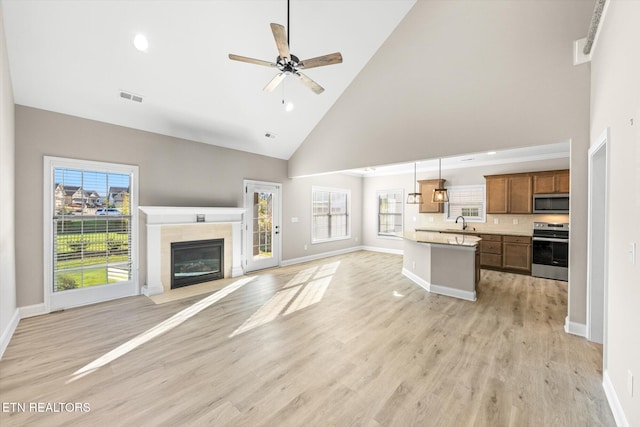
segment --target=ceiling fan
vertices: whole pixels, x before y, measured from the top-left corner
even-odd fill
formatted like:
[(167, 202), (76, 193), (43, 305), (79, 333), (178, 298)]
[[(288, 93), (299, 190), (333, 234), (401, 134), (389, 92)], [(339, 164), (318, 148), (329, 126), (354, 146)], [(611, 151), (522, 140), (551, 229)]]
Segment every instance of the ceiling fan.
[[(280, 72), (264, 87), (264, 91), (271, 92), (289, 75), (294, 75), (306, 86), (317, 94), (323, 93), (324, 88), (307, 76), (299, 71), (300, 70), (341, 63), (342, 61), (342, 56), (340, 52), (333, 53), (300, 61), (298, 57), (290, 53), (289, 46), (289, 40), (284, 26), (272, 22), (270, 25), (275, 40), (279, 55), (275, 62), (271, 62), (237, 55), (233, 54), (229, 54), (229, 58), (233, 60), (271, 67), (277, 68)], [(289, 0), (287, 2), (287, 25), (289, 28)]]

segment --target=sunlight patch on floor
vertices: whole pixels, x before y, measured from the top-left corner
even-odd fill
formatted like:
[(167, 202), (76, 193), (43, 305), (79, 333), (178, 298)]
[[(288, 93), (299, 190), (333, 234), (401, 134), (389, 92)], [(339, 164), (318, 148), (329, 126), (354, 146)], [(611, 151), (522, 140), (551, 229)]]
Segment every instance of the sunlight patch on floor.
[(258, 276), (247, 277), (234, 282), (222, 289), (196, 303), (130, 340), (102, 356), (73, 373), (71, 377), (66, 383), (70, 383), (91, 373), (142, 345), (143, 344), (176, 327), (195, 315), (248, 283)]
[(295, 275), (284, 287), (285, 288), (274, 295), (238, 328), (228, 337), (231, 338), (270, 322), (276, 319), (281, 314), (285, 316), (317, 303), (321, 301), (330, 283), (340, 264), (339, 261), (317, 267), (313, 267), (302, 270)]

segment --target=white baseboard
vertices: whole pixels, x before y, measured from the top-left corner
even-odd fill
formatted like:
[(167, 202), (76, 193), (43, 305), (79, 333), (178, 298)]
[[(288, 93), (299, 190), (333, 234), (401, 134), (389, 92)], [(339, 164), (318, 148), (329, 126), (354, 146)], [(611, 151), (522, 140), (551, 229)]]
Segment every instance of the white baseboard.
[(287, 266), (306, 262), (325, 258), (329, 257), (363, 250), (363, 246), (357, 246), (353, 247), (340, 250), (325, 252), (308, 256), (290, 259), (281, 261), (281, 266)]
[(614, 388), (610, 378), (607, 370), (605, 370), (603, 376), (603, 388), (615, 420), (618, 427), (631, 427), (627, 419), (617, 394)]
[(20, 309), (16, 308), (11, 318), (9, 323), (5, 329), (0, 337), (0, 359), (1, 359), (18, 325), (20, 318)]
[(564, 328), (566, 333), (568, 333), (582, 337), (587, 338), (587, 331), (586, 324), (579, 323), (570, 321), (568, 315), (565, 319), (565, 324)]
[(477, 300), (475, 291), (468, 291), (432, 284), (431, 285), (431, 292), (443, 295), (465, 300), (473, 302)]
[(402, 270), (402, 274), (411, 280), (418, 285), (425, 289), (426, 291), (431, 292), (431, 284), (425, 280), (418, 276), (413, 273), (404, 267)]
[(50, 313), (49, 311), (44, 303), (39, 303), (41, 304), (36, 304), (28, 306), (21, 307), (19, 308), (20, 312), (20, 318), (22, 319), (41, 315)]
[(393, 254), (398, 255), (403, 255), (403, 250), (401, 249), (393, 249), (385, 248), (370, 246), (362, 246), (361, 249), (363, 250), (377, 252)]
[(402, 274), (427, 291), (431, 293), (452, 297), (469, 301), (476, 301), (476, 292), (468, 291), (432, 284), (420, 277), (416, 275), (404, 267), (402, 270)]

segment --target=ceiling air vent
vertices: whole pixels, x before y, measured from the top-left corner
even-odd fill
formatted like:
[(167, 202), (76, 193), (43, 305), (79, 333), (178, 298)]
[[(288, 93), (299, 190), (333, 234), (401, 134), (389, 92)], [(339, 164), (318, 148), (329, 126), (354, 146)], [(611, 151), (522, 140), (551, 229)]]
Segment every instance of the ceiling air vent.
[(124, 91), (120, 91), (120, 97), (129, 100), (140, 103), (142, 103), (143, 99), (143, 97), (139, 95), (136, 95), (132, 93)]

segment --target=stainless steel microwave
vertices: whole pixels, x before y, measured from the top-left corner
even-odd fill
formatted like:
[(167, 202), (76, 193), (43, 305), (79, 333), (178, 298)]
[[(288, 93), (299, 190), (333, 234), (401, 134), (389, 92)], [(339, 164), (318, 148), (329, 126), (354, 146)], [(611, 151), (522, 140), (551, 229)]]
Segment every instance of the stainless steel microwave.
[(550, 213), (569, 214), (569, 193), (563, 193), (561, 194), (534, 194), (533, 199), (533, 213)]

